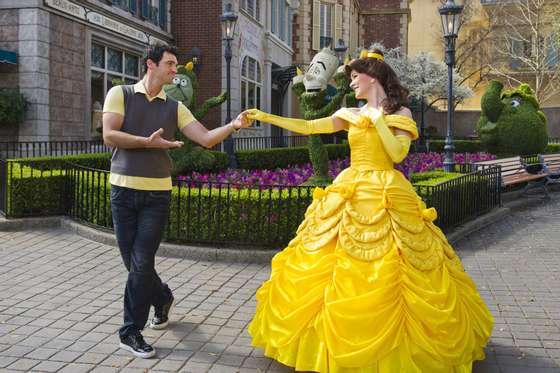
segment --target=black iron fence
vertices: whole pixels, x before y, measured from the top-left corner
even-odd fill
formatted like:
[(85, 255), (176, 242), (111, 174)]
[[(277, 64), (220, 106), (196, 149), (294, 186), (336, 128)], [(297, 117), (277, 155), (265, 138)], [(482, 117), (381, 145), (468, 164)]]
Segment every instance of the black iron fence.
[[(307, 207), (312, 199), (312, 187), (263, 186), (251, 189), (231, 184), (187, 182), (178, 181), (172, 190), (170, 214), (165, 236), (166, 241), (177, 242), (247, 245), (255, 245), (274, 248), (287, 244), (294, 235)], [(98, 170), (72, 165), (68, 171), (68, 194), (73, 201), (68, 213), (72, 218), (86, 224), (108, 229), (113, 228), (110, 204), (110, 188), (108, 171)]]
[(432, 186), (415, 185), (418, 192), (428, 206), (435, 207), (438, 214), (436, 224), (445, 231), (472, 219), (491, 210), (492, 209), (501, 205), (501, 185), (500, 174), (501, 170), (499, 166), (494, 166), (481, 170), (474, 171), (473, 165), (463, 165), (462, 172), (469, 172), (457, 178)]
[(4, 211), (6, 211), (6, 202), (7, 184), (7, 180), (8, 180), (6, 172), (6, 162), (2, 159), (0, 159), (0, 213), (4, 215)]
[[(81, 154), (110, 152), (111, 148), (107, 146), (100, 140), (92, 140), (88, 141), (41, 141), (19, 142), (0, 142), (0, 159), (20, 158), (24, 158), (46, 156), (57, 156)], [(238, 137), (234, 138), (235, 151), (244, 150), (253, 150), (286, 147), (294, 147), (307, 145), (307, 136), (293, 135), (295, 136), (273, 136), (251, 137)], [(472, 137), (455, 137), (454, 140), (478, 140), (478, 138)], [(556, 144), (560, 143), (560, 138), (551, 138), (548, 139), (550, 144)], [(444, 140), (446, 137), (438, 136), (434, 136), (429, 140)]]
[(15, 158), (25, 158), (45, 156), (59, 156), (92, 153), (98, 153), (109, 152), (112, 150), (100, 140), (93, 140), (89, 141), (42, 141), (20, 142), (0, 142), (0, 158), (4, 159)]
[[(261, 186), (250, 188), (230, 184), (214, 183), (198, 183), (178, 181), (172, 190), (171, 209), (166, 235), (168, 241), (191, 243), (225, 243), (241, 245), (245, 244), (276, 248), (286, 245), (294, 235), (312, 198), (313, 187)], [(0, 160), (1, 191), (0, 208), (8, 218), (31, 216), (68, 215), (80, 222), (104, 229), (112, 229), (110, 198), (109, 172), (67, 163), (52, 170), (37, 170), (30, 167), (31, 163), (26, 161)], [(490, 210), (500, 204), (500, 193), (499, 166), (474, 172), (468, 164), (462, 170), (465, 175), (438, 185), (430, 186), (415, 185), (419, 194), (429, 207), (435, 207), (439, 216), (435, 223), (445, 230), (454, 227)]]

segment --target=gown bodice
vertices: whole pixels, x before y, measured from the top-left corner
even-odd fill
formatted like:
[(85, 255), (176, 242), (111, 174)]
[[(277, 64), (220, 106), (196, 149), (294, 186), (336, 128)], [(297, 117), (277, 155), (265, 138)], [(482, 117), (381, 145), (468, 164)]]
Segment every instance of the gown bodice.
[[(340, 109), (333, 115), (345, 120), (348, 124), (348, 138), (350, 149), (351, 168), (360, 171), (375, 171), (392, 170), (394, 166), (393, 162), (385, 150), (375, 127), (375, 121), (380, 113), (373, 108), (363, 107), (359, 113), (347, 108)], [(385, 117), (388, 126), (408, 131), (413, 139), (418, 137), (415, 121), (409, 118), (401, 115), (388, 115)]]

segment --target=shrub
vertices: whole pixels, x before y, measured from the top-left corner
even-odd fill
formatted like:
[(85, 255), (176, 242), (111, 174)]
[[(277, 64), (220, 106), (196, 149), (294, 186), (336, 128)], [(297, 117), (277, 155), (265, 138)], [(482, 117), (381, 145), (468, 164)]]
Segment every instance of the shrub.
[(556, 153), (560, 152), (560, 144), (548, 144), (544, 151), (544, 153), (550, 154), (551, 153)]
[(442, 171), (428, 171), (430, 172), (416, 173), (410, 173), (410, 179), (411, 183), (418, 185), (435, 185), (461, 176), (464, 174), (458, 173), (453, 173)]
[[(309, 151), (307, 147), (294, 147), (290, 148), (278, 148), (244, 151), (239, 151), (235, 153), (238, 161), (238, 167), (242, 169), (269, 169), (283, 168), (292, 165), (303, 164), (309, 162)], [(339, 159), (348, 156), (350, 152), (347, 144), (329, 144), (325, 146), (329, 155), (329, 159)]]
[(44, 170), (42, 171), (50, 170), (63, 169), (68, 167), (67, 162), (89, 168), (104, 170), (109, 170), (110, 168), (111, 153), (98, 153), (94, 154), (82, 154), (62, 156), (48, 156), (28, 158), (18, 159), (12, 159), (18, 163), (38, 170)]
[[(459, 153), (475, 153), (484, 151), (482, 144), (479, 140), (454, 140), (453, 144), (455, 147), (454, 152)], [(445, 140), (429, 140), (429, 150), (432, 152), (444, 152)]]
[(17, 89), (4, 88), (0, 88), (0, 125), (9, 126), (16, 126), (23, 122), (27, 105), (25, 98)]
[(209, 172), (218, 171), (227, 167), (227, 154), (220, 152), (207, 150), (197, 146), (196, 147), (186, 148), (180, 148), (170, 151), (170, 156), (173, 162), (173, 175), (179, 175), (194, 171), (201, 172)]

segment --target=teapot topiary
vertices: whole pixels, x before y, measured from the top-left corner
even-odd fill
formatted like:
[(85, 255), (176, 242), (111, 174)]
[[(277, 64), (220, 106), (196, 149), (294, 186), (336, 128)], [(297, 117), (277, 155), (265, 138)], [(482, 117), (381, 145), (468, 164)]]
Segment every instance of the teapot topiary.
[(482, 113), (477, 125), (477, 131), (480, 136), (483, 147), (488, 151), (494, 154), (520, 155), (535, 154), (544, 151), (548, 143), (547, 120), (530, 86), (526, 84), (521, 84), (515, 89), (503, 91), (503, 84), (497, 80), (489, 81), (488, 87), (482, 98), (481, 105)]

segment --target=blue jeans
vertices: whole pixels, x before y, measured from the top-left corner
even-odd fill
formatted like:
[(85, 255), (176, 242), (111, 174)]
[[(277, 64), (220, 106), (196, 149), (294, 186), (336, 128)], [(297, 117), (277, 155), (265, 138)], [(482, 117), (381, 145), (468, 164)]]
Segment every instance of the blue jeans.
[(155, 255), (160, 244), (169, 215), (170, 191), (147, 191), (130, 189), (113, 185), (111, 189), (111, 207), (115, 232), (121, 255), (128, 273), (124, 298), (124, 323), (119, 332), (119, 336), (124, 339), (128, 334), (142, 331), (148, 319), (150, 306), (159, 307), (171, 300), (172, 293), (168, 286), (162, 282), (155, 270)]

